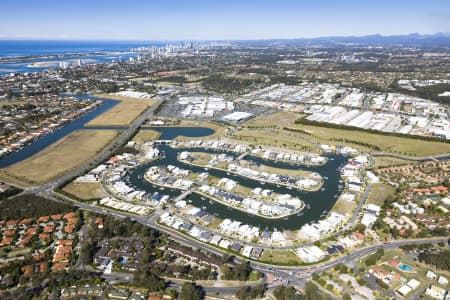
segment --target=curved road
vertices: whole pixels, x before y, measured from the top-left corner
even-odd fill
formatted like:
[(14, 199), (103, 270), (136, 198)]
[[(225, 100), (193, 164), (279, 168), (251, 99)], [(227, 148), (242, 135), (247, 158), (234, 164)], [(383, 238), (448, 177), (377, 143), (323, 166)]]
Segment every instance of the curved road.
[[(164, 101), (164, 99), (159, 99), (155, 105), (145, 111), (124, 131), (119, 135), (105, 148), (86, 163), (62, 176), (56, 180), (45, 185), (26, 189), (25, 192), (34, 193), (54, 201), (62, 201), (69, 202), (81, 209), (90, 211), (102, 214), (106, 214), (122, 218), (127, 218), (156, 229), (166, 234), (172, 239), (178, 242), (222, 256), (226, 251), (217, 248), (213, 246), (193, 239), (184, 235), (179, 232), (161, 225), (157, 221), (158, 217), (157, 213), (144, 217), (100, 207), (94, 205), (78, 202), (68, 197), (53, 192), (53, 190), (68, 181), (84, 173), (97, 164), (107, 159), (120, 147), (134, 135), (145, 122)], [(328, 261), (308, 266), (277, 266), (255, 261), (251, 261), (251, 266), (255, 269), (265, 273), (273, 273), (278, 276), (282, 276), (285, 281), (272, 286), (290, 283), (293, 284), (302, 285), (305, 279), (310, 277), (311, 273), (320, 272), (328, 269), (338, 264), (356, 259), (367, 255), (381, 248), (393, 248), (405, 245), (415, 245), (447, 241), (447, 237), (435, 238), (417, 239), (393, 241), (381, 244), (373, 245), (356, 250), (348, 255), (335, 258)], [(359, 211), (370, 189), (370, 185), (362, 198), (351, 220), (350, 225), (356, 221)], [(450, 154), (441, 154), (443, 155), (423, 158), (425, 160), (450, 157)], [(380, 152), (371, 155), (391, 155)], [(243, 260), (237, 256), (236, 261)]]
[(385, 156), (397, 158), (406, 160), (417, 161), (426, 161), (433, 160), (450, 159), (450, 153), (446, 153), (435, 155), (426, 156), (418, 157), (414, 157), (398, 154), (389, 153), (381, 152), (375, 151), (377, 152), (372, 152), (371, 155), (376, 156)]
[[(350, 261), (365, 256), (382, 248), (386, 249), (395, 248), (406, 245), (417, 245), (442, 242), (446, 242), (449, 237), (433, 237), (417, 239), (399, 240), (377, 244), (358, 249), (351, 253), (344, 256), (334, 258), (328, 261), (312, 265), (304, 266), (280, 266), (254, 261), (249, 262), (254, 269), (264, 272), (275, 273), (279, 275), (284, 275), (293, 281), (309, 277), (312, 273), (324, 271), (340, 263)], [(186, 236), (179, 232), (161, 225), (157, 221), (158, 215), (155, 213), (149, 216), (138, 216), (101, 207), (89, 204), (78, 202), (68, 197), (52, 192), (44, 192), (39, 194), (50, 200), (57, 201), (61, 201), (69, 202), (82, 209), (102, 214), (106, 214), (122, 218), (127, 218), (153, 228), (166, 234), (172, 239), (180, 243), (207, 251), (215, 254), (221, 256), (227, 252), (208, 244), (198, 241)], [(237, 262), (243, 259), (236, 256)]]

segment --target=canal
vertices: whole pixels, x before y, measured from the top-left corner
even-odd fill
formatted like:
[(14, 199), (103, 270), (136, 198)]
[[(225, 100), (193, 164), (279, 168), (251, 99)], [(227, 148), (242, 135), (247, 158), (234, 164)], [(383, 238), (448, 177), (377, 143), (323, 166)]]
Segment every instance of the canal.
[[(261, 187), (270, 189), (281, 194), (290, 194), (299, 198), (305, 202), (306, 207), (300, 214), (277, 220), (271, 220), (263, 218), (237, 210), (225, 205), (201, 197), (194, 193), (188, 197), (194, 206), (202, 208), (209, 213), (224, 218), (228, 218), (265, 229), (292, 230), (299, 229), (302, 225), (319, 220), (332, 208), (340, 192), (338, 188), (340, 179), (338, 168), (347, 162), (348, 158), (341, 155), (329, 154), (327, 163), (321, 166), (296, 166), (282, 162), (270, 161), (248, 155), (246, 159), (258, 163), (280, 168), (293, 169), (301, 169), (319, 173), (325, 178), (322, 190), (314, 192), (299, 191), (294, 189), (290, 190), (285, 187), (267, 183), (263, 185), (258, 181), (214, 169), (209, 169), (208, 173), (219, 178), (228, 177), (249, 188)], [(150, 163), (144, 164), (133, 169), (126, 175), (125, 181), (136, 188), (152, 193), (157, 192), (170, 195), (174, 197), (180, 194), (179, 190), (166, 188), (162, 191), (145, 180), (143, 176), (150, 166), (156, 165), (161, 166), (174, 165), (197, 173), (206, 172), (204, 168), (183, 163), (177, 160), (177, 154), (187, 149), (175, 149), (167, 145), (159, 145), (159, 149), (165, 153), (164, 158)], [(198, 137), (210, 135), (214, 132), (210, 128), (194, 127), (157, 127), (152, 129), (162, 132), (160, 139), (172, 139), (178, 136)], [(197, 148), (186, 150), (210, 153), (222, 153), (225, 151), (217, 151), (209, 149)], [(227, 154), (236, 156), (235, 152), (227, 152)]]
[(83, 99), (102, 100), (103, 104), (99, 107), (68, 123), (48, 134), (47, 134), (32, 142), (23, 148), (17, 151), (0, 158), (0, 168), (3, 168), (23, 160), (39, 152), (48, 146), (74, 131), (80, 129), (84, 129), (84, 125), (101, 114), (105, 112), (117, 104), (119, 101), (94, 97), (86, 95), (77, 95), (76, 98)]
[[(224, 218), (228, 218), (265, 229), (292, 230), (300, 228), (304, 224), (316, 221), (322, 217), (332, 208), (340, 193), (338, 189), (340, 178), (340, 174), (337, 169), (348, 161), (347, 157), (341, 155), (329, 154), (327, 163), (321, 166), (297, 166), (282, 162), (275, 162), (247, 155), (246, 159), (262, 164), (279, 168), (308, 170), (321, 174), (324, 179), (323, 189), (315, 192), (298, 191), (294, 189), (290, 190), (285, 187), (267, 183), (263, 185), (258, 181), (213, 169), (207, 170), (211, 175), (221, 178), (226, 177), (234, 179), (241, 184), (250, 188), (261, 187), (270, 189), (281, 194), (287, 193), (299, 198), (305, 202), (306, 207), (300, 214), (277, 220), (270, 220), (246, 213), (216, 202), (202, 199), (198, 194), (191, 194), (188, 199), (195, 206), (205, 209), (209, 213)], [(37, 153), (73, 131), (81, 129), (111, 129), (107, 127), (85, 127), (86, 123), (113, 107), (118, 101), (107, 99), (103, 99), (103, 105), (98, 108), (67, 124), (49, 134), (44, 136), (18, 151), (10, 154), (0, 159), (0, 168), (5, 167), (21, 161)], [(188, 165), (177, 160), (177, 154), (183, 149), (174, 149), (167, 145), (159, 145), (160, 150), (165, 153), (165, 157), (155, 162), (142, 165), (135, 168), (127, 174), (125, 180), (134, 187), (150, 192), (158, 192), (174, 196), (180, 195), (180, 191), (175, 189), (167, 189), (163, 191), (144, 180), (143, 175), (151, 165), (175, 165), (198, 173), (205, 172), (204, 168)], [(160, 131), (160, 140), (170, 140), (179, 136), (194, 137), (210, 136), (214, 133), (213, 129), (202, 127), (149, 127), (141, 130), (153, 130)], [(212, 153), (222, 153), (226, 151), (197, 148), (189, 150)], [(227, 152), (228, 155), (236, 156), (234, 152)], [(92, 99), (99, 99), (92, 97), (88, 96)]]

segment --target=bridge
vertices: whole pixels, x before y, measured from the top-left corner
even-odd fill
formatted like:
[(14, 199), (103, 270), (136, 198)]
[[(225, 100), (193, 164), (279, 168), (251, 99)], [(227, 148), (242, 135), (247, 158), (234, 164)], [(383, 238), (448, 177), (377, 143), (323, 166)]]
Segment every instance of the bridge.
[(181, 194), (176, 198), (175, 197), (174, 202), (177, 202), (183, 200), (189, 196), (191, 193), (192, 195), (192, 190), (187, 190)]
[(247, 152), (245, 152), (241, 154), (236, 158), (236, 160), (240, 160), (244, 158), (244, 157), (250, 153)]
[(156, 140), (152, 142), (156, 145), (159, 145), (164, 144), (162, 145), (166, 144), (169, 144), (173, 142), (172, 140)]

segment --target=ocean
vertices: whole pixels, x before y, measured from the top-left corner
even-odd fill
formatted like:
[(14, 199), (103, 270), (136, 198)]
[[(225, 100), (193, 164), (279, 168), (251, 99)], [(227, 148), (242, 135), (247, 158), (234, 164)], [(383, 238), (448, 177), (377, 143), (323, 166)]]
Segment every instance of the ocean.
[(147, 46), (161, 46), (165, 44), (161, 42), (115, 41), (62, 41), (40, 40), (0, 40), (0, 57), (34, 56), (42, 55), (76, 53), (99, 52), (127, 51), (133, 48)]
[[(127, 59), (138, 54), (129, 52), (132, 48), (154, 46), (164, 46), (165, 42), (111, 41), (61, 41), (39, 40), (0, 40), (0, 59), (11, 57), (19, 57), (24, 59), (10, 62), (0, 62), (0, 76), (4, 76), (13, 73), (36, 72), (56, 67), (54, 66), (40, 66), (38, 67), (30, 65), (31, 63), (51, 61), (65, 61), (81, 59), (89, 60), (89, 63), (101, 63)], [(74, 55), (69, 58), (60, 58), (56, 57), (48, 58), (37, 56), (54, 55), (58, 54), (85, 54), (81, 56)], [(98, 52), (109, 53), (106, 55), (85, 55), (92, 52)]]

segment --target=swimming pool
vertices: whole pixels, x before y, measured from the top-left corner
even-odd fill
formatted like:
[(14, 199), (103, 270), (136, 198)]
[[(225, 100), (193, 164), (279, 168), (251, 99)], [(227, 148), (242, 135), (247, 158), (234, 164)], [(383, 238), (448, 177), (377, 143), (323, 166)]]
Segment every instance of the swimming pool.
[(400, 264), (402, 265), (399, 265), (399, 267), (401, 270), (408, 271), (413, 271), (413, 268), (408, 265), (404, 264)]

